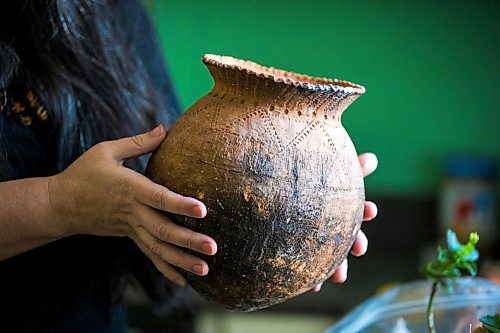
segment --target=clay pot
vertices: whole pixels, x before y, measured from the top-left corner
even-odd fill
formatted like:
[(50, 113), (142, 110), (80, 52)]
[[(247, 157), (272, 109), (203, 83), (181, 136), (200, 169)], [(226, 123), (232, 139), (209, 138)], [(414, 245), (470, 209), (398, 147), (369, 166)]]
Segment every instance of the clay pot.
[(189, 108), (171, 129), (167, 138), (151, 157), (146, 174), (153, 181), (183, 195), (198, 198), (206, 204), (209, 214), (202, 220), (179, 216), (171, 216), (176, 223), (213, 237), (219, 246), (216, 256), (195, 255), (205, 259), (211, 271), (204, 277), (182, 272), (193, 288), (208, 299), (221, 304), (230, 309), (250, 311), (282, 302), (306, 291), (328, 278), (334, 269), (346, 258), (361, 224), (364, 207), (364, 188), (363, 179), (355, 148), (340, 121), (342, 113), (365, 89), (361, 86), (345, 81), (316, 78), (261, 66), (255, 63), (223, 56), (205, 55), (203, 61), (210, 71), (215, 81), (215, 88)]

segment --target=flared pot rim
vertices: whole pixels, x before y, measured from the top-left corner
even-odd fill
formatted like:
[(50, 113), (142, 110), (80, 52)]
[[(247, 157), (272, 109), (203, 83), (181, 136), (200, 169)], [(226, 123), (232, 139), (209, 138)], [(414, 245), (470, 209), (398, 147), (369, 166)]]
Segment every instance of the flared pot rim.
[(203, 63), (207, 65), (212, 65), (221, 68), (243, 71), (250, 75), (254, 75), (261, 78), (273, 80), (275, 82), (315, 91), (319, 90), (327, 92), (329, 91), (336, 92), (342, 91), (350, 95), (355, 94), (360, 95), (366, 92), (365, 87), (348, 81), (321, 77), (316, 77), (266, 66), (258, 64), (252, 61), (240, 59), (234, 57), (212, 54), (205, 54), (202, 59)]

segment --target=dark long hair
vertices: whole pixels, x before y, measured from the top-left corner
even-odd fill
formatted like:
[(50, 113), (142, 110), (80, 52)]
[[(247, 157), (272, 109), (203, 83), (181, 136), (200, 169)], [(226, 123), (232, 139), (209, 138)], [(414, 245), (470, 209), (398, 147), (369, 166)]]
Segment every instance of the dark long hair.
[[(27, 88), (34, 91), (48, 110), (50, 121), (50, 140), (53, 160), (49, 159), (51, 166), (49, 173), (59, 172), (90, 147), (98, 142), (141, 133), (160, 123), (169, 126), (179, 114), (179, 108), (169, 80), (164, 68), (161, 53), (151, 25), (139, 0), (13, 0), (2, 3), (0, 10), (0, 88), (6, 91)], [(123, 238), (107, 240), (90, 236), (72, 236), (70, 240), (64, 239), (19, 256), (0, 262), (0, 272), (8, 273), (0, 276), (0, 284), (17, 282), (33, 289), (30, 277), (37, 277), (38, 285), (48, 284), (46, 295), (53, 297), (53, 289), (66, 281), (73, 281), (69, 289), (81, 289), (73, 293), (97, 294), (102, 291), (96, 285), (107, 285), (116, 290), (125, 270), (132, 271), (154, 299), (160, 301), (171, 292), (164, 279), (130, 241)], [(0, 126), (0, 181), (3, 166), (9, 166), (9, 157), (4, 148), (11, 143), (4, 141)], [(144, 160), (134, 160), (131, 166), (141, 172), (144, 167)], [(65, 294), (57, 301), (66, 302), (72, 296)], [(11, 297), (3, 298), (15, 302), (16, 296), (13, 291)], [(34, 176), (38, 174), (24, 174), (17, 177)], [(58, 304), (59, 311), (64, 311), (64, 305)]]
[[(0, 13), (0, 85), (4, 88), (11, 85), (28, 84), (36, 91), (50, 111), (53, 118), (53, 126), (59, 146), (57, 150), (57, 165), (59, 172), (84, 151), (97, 142), (140, 133), (161, 122), (168, 126), (179, 113), (175, 100), (166, 101), (170, 105), (165, 105), (165, 96), (158, 96), (162, 92), (155, 84), (145, 62), (137, 48), (137, 39), (145, 26), (140, 24), (141, 14), (140, 9), (124, 11), (131, 15), (126, 18), (116, 6), (139, 6), (133, 1), (105, 0), (16, 0), (3, 4)], [(141, 38), (152, 38), (146, 35)]]

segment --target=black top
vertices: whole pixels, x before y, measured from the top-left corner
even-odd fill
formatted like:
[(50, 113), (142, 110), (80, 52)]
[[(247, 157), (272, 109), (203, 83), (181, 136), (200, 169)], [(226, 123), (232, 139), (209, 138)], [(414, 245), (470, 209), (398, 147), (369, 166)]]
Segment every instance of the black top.
[[(141, 282), (148, 283), (155, 279), (146, 275), (153, 271), (152, 266), (132, 242), (124, 237), (103, 237), (80, 235), (64, 238), (0, 262), (0, 330), (7, 332), (120, 332), (126, 331), (126, 314), (123, 307), (121, 294), (127, 274), (133, 272)], [(0, 180), (4, 180), (53, 175), (56, 171), (53, 147), (57, 146), (52, 135), (50, 111), (38, 101), (36, 94), (27, 87), (10, 87), (0, 93), (0, 146), (8, 160), (8, 165), (0, 165)], [(149, 20), (139, 1), (120, 1), (118, 16), (135, 15), (139, 24), (134, 35), (140, 37), (131, 39), (135, 48), (141, 57), (150, 75), (169, 107), (179, 110), (172, 85), (165, 69), (161, 53)]]

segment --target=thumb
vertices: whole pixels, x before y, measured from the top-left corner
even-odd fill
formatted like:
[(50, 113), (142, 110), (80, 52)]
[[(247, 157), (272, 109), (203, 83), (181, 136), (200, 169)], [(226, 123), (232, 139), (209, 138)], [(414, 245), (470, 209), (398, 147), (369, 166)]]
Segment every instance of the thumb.
[(124, 138), (107, 142), (108, 148), (112, 155), (116, 160), (121, 162), (127, 159), (147, 154), (151, 152), (159, 146), (165, 137), (166, 132), (162, 124), (150, 131), (142, 134)]

